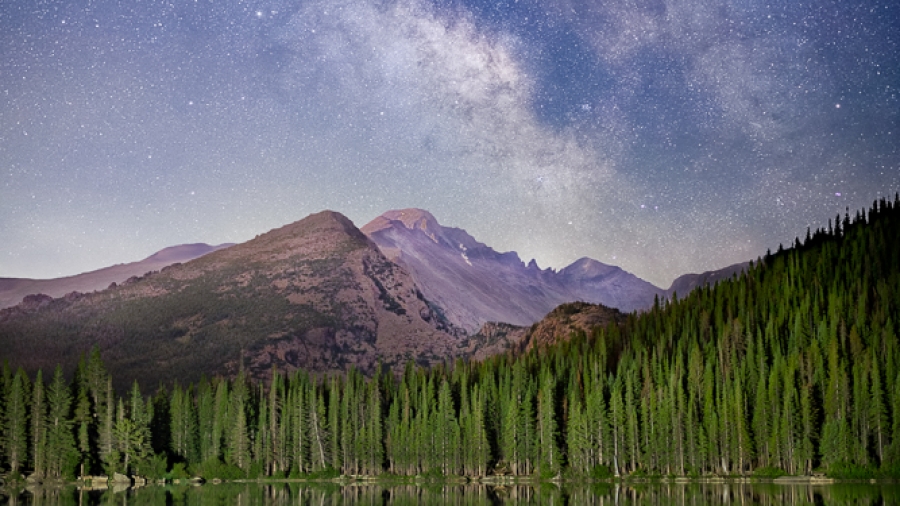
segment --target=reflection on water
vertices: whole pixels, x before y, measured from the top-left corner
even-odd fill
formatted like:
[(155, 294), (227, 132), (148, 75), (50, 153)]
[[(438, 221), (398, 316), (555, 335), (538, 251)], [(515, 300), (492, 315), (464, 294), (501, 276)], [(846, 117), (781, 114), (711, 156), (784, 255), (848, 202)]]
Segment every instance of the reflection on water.
[(223, 506), (339, 505), (356, 506), (395, 505), (475, 506), (480, 505), (685, 505), (879, 505), (900, 504), (900, 484), (884, 484), (790, 485), (734, 482), (728, 483), (669, 483), (621, 484), (605, 483), (585, 485), (569, 484), (558, 485), (549, 483), (532, 486), (440, 485), (354, 485), (281, 483), (271, 484), (223, 484), (194, 487), (182, 486), (151, 487), (113, 491), (80, 491), (74, 488), (34, 488), (0, 496), (0, 504), (37, 506), (144, 505)]

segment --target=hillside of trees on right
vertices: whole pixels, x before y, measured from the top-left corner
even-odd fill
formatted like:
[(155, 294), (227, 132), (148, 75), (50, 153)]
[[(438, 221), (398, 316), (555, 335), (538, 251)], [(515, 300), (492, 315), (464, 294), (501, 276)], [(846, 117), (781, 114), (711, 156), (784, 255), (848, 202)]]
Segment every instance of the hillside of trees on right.
[(629, 319), (623, 328), (610, 328), (546, 352), (553, 368), (565, 389), (567, 463), (575, 469), (586, 471), (601, 464), (618, 473), (642, 470), (650, 473), (679, 474), (812, 473), (818, 469), (837, 477), (896, 475), (900, 464), (900, 362), (896, 330), (900, 311), (900, 201), (878, 200), (867, 213), (848, 214), (776, 253), (767, 255), (744, 276), (693, 292), (688, 296)]

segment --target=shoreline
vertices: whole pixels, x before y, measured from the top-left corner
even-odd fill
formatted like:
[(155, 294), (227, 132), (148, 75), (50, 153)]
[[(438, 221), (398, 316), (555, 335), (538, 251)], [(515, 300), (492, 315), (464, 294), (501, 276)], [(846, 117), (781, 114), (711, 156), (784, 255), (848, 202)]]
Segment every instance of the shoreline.
[(48, 489), (74, 487), (84, 491), (116, 491), (155, 487), (198, 487), (208, 485), (247, 484), (301, 484), (349, 487), (373, 485), (388, 486), (467, 486), (503, 487), (510, 486), (538, 486), (542, 484), (554, 484), (558, 486), (604, 484), (615, 485), (656, 484), (681, 485), (702, 484), (766, 484), (790, 486), (795, 485), (822, 486), (848, 484), (867, 484), (872, 485), (900, 483), (898, 479), (840, 479), (821, 476), (784, 476), (775, 478), (746, 476), (722, 477), (715, 476), (703, 477), (628, 477), (597, 479), (585, 478), (562, 478), (542, 479), (530, 476), (495, 476), (473, 477), (457, 476), (436, 478), (421, 476), (342, 476), (332, 478), (277, 478), (224, 480), (218, 479), (205, 480), (198, 477), (188, 479), (132, 480), (107, 481), (87, 480), (23, 481), (1, 484), (0, 490), (40, 488)]

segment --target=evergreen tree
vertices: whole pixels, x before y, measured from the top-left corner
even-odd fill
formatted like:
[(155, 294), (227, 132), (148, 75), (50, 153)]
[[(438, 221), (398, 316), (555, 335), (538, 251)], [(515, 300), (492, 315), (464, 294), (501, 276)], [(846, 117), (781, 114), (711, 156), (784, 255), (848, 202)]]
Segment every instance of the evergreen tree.
[(208, 459), (223, 459), (225, 452), (223, 446), (229, 427), (235, 427), (228, 424), (232, 422), (232, 417), (233, 408), (230, 402), (231, 393), (230, 395), (227, 382), (219, 380), (216, 384), (212, 418), (211, 435), (211, 439), (209, 447), (209, 456), (205, 456), (204, 461)]
[(627, 449), (626, 440), (626, 407), (622, 396), (623, 394), (622, 381), (616, 380), (612, 385), (609, 404), (610, 404), (611, 426), (611, 455), (613, 471), (618, 478), (623, 472), (623, 464), (626, 459), (626, 453)]
[(234, 383), (230, 398), (229, 423), (224, 426), (227, 431), (227, 442), (225, 452), (227, 462), (235, 465), (244, 471), (248, 471), (252, 460), (248, 418), (247, 413), (248, 395), (246, 382), (242, 371)]
[(285, 389), (284, 381), (277, 368), (273, 367), (268, 392), (268, 402), (265, 411), (267, 415), (266, 419), (267, 423), (265, 429), (268, 436), (267, 463), (266, 467), (268, 475), (283, 474), (287, 469), (287, 449), (283, 435), (279, 430), (280, 426), (284, 424), (283, 416)]
[(315, 385), (311, 385), (309, 401), (308, 407), (309, 411), (309, 425), (310, 457), (313, 472), (325, 471), (329, 466), (330, 459), (329, 450), (329, 442), (331, 438), (330, 431), (325, 404), (324, 395), (320, 395)]
[(310, 410), (309, 403), (311, 397), (310, 386), (305, 377), (296, 379), (293, 385), (291, 407), (293, 413), (292, 426), (292, 434), (293, 450), (292, 455), (293, 467), (297, 473), (305, 473), (310, 470), (309, 457), (310, 440), (309, 419)]
[(599, 365), (595, 363), (590, 365), (590, 372), (585, 374), (584, 378), (585, 384), (585, 410), (584, 414), (588, 440), (587, 470), (602, 466), (610, 466), (611, 462), (610, 444), (611, 440), (608, 413), (605, 398), (605, 383)]
[[(199, 455), (197, 440), (199, 435), (204, 433), (199, 432), (197, 418), (190, 390), (185, 392), (180, 385), (176, 383), (173, 389), (169, 403), (170, 441), (170, 449), (173, 455), (179, 460), (186, 463), (198, 463)], [(211, 422), (212, 415), (211, 406), (211, 399), (207, 394), (204, 406), (204, 417)], [(201, 436), (208, 438), (208, 433)], [(209, 448), (209, 441), (205, 446)]]
[(383, 468), (384, 451), (383, 446), (383, 438), (381, 390), (380, 385), (381, 373), (379, 368), (367, 386), (365, 408), (362, 414), (363, 433), (364, 437), (362, 454), (364, 455), (363, 468), (365, 473), (371, 475), (380, 474)]
[(99, 439), (99, 456), (101, 461), (108, 465), (114, 465), (118, 459), (118, 455), (114, 455), (116, 441), (114, 431), (116, 406), (114, 400), (114, 396), (111, 377), (105, 375), (104, 379), (106, 383), (102, 403), (103, 411), (101, 421)]
[(47, 408), (43, 379), (41, 370), (39, 370), (33, 383), (31, 400), (30, 405), (30, 419), (31, 425), (29, 433), (31, 438), (31, 446), (30, 451), (33, 474), (36, 477), (44, 477), (46, 473), (47, 443), (47, 428), (46, 424)]
[(64, 379), (61, 366), (56, 366), (53, 379), (47, 390), (47, 398), (48, 410), (45, 421), (46, 431), (46, 475), (53, 478), (67, 477), (73, 472), (73, 467), (78, 458), (73, 430), (73, 422), (69, 417), (72, 402), (72, 398), (69, 388)]
[(538, 406), (538, 448), (540, 452), (539, 465), (542, 475), (554, 475), (560, 472), (561, 458), (560, 451), (557, 446), (557, 438), (559, 434), (556, 418), (556, 406), (555, 399), (556, 381), (548, 367), (541, 372)]
[[(109, 469), (126, 474), (132, 471), (133, 461), (144, 456), (143, 449), (147, 442), (144, 437), (144, 432), (140, 430), (132, 419), (126, 416), (124, 402), (119, 398), (116, 410), (116, 420), (113, 426), (113, 438), (115, 449), (108, 453), (105, 460)], [(120, 463), (119, 458), (124, 459)]]
[(455, 410), (449, 384), (446, 378), (443, 378), (440, 386), (435, 414), (435, 425), (433, 429), (436, 441), (435, 456), (437, 465), (444, 475), (457, 474), (456, 464), (459, 447), (459, 432), (455, 414)]
[(516, 385), (514, 389), (510, 384), (510, 377), (507, 373), (502, 380), (503, 384), (500, 389), (501, 411), (500, 436), (501, 440), (500, 447), (500, 452), (502, 459), (509, 467), (509, 471), (513, 474), (517, 474), (520, 460), (520, 440), (523, 436), (519, 432), (520, 428), (519, 419), (523, 393), (521, 389), (523, 385)]
[(333, 376), (329, 382), (328, 395), (328, 426), (331, 431), (329, 440), (330, 446), (331, 468), (335, 470), (339, 470), (343, 468), (342, 455), (340, 445), (343, 435), (340, 431), (340, 411), (341, 407), (339, 387), (339, 380)]
[(141, 457), (147, 456), (152, 453), (151, 429), (150, 431), (152, 416), (152, 404), (146, 401), (142, 395), (137, 381), (134, 381), (131, 388), (128, 416), (132, 420), (137, 439), (141, 440), (141, 444), (136, 453)]
[[(568, 463), (571, 470), (582, 475), (588, 474), (591, 468), (591, 454), (590, 437), (586, 417), (583, 406), (580, 400), (570, 400), (570, 412), (568, 422), (566, 438), (566, 444), (568, 451)], [(574, 398), (570, 395), (570, 399)]]
[(19, 369), (13, 377), (8, 381), (6, 387), (2, 439), (7, 464), (13, 475), (20, 472), (27, 461), (28, 451), (28, 378), (23, 370)]
[[(79, 464), (79, 475), (84, 476), (89, 473), (92, 463), (92, 456), (91, 435), (90, 431), (92, 423), (91, 410), (91, 406), (86, 382), (80, 380), (83, 376), (79, 373), (79, 380), (76, 380), (77, 390), (77, 397), (76, 401), (74, 422), (76, 426), (77, 440), (77, 449)], [(79, 371), (84, 370), (79, 366)]]
[(468, 457), (466, 475), (482, 476), (486, 475), (490, 449), (488, 438), (485, 426), (484, 412), (485, 410), (483, 398), (479, 387), (476, 383), (473, 388), (470, 400), (469, 416), (464, 434), (465, 439), (464, 448), (468, 450)]
[(870, 372), (871, 376), (869, 400), (869, 411), (871, 418), (869, 422), (874, 433), (874, 452), (880, 466), (884, 464), (886, 455), (886, 449), (890, 444), (888, 421), (887, 417), (888, 411), (885, 393), (882, 383), (881, 369), (876, 351), (872, 347), (870, 358), (871, 368)]

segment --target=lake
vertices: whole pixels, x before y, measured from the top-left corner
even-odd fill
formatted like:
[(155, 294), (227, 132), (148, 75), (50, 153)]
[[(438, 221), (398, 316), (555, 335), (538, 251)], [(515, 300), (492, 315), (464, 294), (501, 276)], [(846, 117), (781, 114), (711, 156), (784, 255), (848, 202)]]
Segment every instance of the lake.
[(0, 495), (0, 503), (19, 506), (161, 505), (208, 506), (240, 505), (244, 506), (319, 505), (373, 506), (378, 505), (492, 506), (497, 505), (748, 505), (883, 505), (900, 504), (900, 484), (845, 483), (820, 485), (728, 482), (722, 483), (654, 483), (620, 483), (515, 485), (507, 486), (430, 484), (408, 485), (352, 485), (293, 483), (233, 483), (196, 486), (149, 486), (145, 488), (98, 491), (79, 491), (75, 487), (30, 489), (12, 497)]

